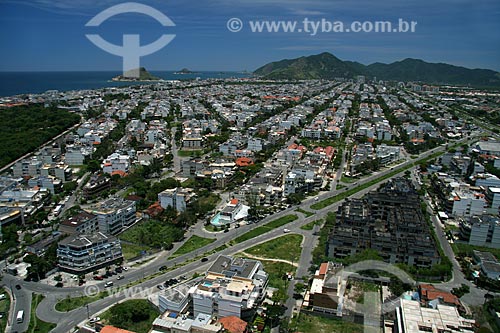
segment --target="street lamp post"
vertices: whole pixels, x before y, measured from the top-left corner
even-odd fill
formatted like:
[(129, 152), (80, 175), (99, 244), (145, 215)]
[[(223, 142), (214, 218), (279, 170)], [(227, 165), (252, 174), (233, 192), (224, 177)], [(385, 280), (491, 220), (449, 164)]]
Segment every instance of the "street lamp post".
[(87, 319), (90, 319), (90, 317), (89, 304), (86, 304), (87, 315)]

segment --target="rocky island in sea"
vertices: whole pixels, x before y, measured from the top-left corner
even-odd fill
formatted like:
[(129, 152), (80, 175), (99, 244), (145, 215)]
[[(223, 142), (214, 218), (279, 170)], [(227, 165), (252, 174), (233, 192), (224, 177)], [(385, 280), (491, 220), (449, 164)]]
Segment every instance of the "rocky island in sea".
[(135, 69), (127, 71), (123, 75), (119, 75), (113, 78), (112, 77), (112, 81), (158, 81), (162, 80), (162, 79), (155, 76), (148, 72), (144, 67), (140, 67), (139, 69)]
[(196, 74), (196, 72), (194, 72), (186, 68), (184, 68), (179, 71), (173, 73), (177, 75), (182, 74)]

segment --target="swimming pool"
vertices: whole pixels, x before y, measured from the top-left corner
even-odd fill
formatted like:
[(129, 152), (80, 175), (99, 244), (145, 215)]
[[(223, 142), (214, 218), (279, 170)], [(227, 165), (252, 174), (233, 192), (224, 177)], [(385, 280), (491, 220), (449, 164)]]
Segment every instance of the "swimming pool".
[(220, 219), (220, 212), (218, 213), (212, 218), (211, 223), (212, 225), (217, 226), (221, 226)]

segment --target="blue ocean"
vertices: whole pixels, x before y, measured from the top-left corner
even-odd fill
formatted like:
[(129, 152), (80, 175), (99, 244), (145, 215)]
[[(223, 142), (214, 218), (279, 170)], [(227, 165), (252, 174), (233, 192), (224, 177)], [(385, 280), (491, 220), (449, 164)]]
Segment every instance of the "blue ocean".
[[(146, 84), (143, 82), (115, 82), (110, 80), (122, 73), (118, 71), (100, 72), (86, 72), (80, 71), (78, 72), (0, 72), (0, 97), (11, 96), (21, 94), (42, 93), (48, 90), (56, 90), (61, 91), (92, 89), (96, 89), (106, 87), (125, 86), (137, 84)], [(241, 72), (197, 72), (186, 74), (180, 74), (173, 71), (151, 71), (151, 74), (166, 80), (180, 80), (218, 78), (241, 78), (250, 77), (252, 74)]]

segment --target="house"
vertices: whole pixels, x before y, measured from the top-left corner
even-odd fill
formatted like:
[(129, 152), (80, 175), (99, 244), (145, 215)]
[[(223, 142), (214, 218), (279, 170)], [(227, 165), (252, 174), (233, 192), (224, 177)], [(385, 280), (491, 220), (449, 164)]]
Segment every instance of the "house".
[(431, 284), (423, 284), (423, 283), (418, 286), (420, 298), (424, 303), (428, 303), (434, 300), (439, 299), (442, 304), (453, 306), (459, 308), (463, 307), (459, 298), (449, 292), (442, 291), (436, 288)]
[(341, 279), (337, 274), (344, 267), (340, 264), (331, 262), (326, 262), (321, 264), (319, 269), (315, 273), (310, 289), (306, 293), (304, 300), (304, 306), (310, 306), (314, 312), (332, 314), (337, 314), (339, 310), (340, 297)]
[(105, 325), (107, 326), (102, 327), (100, 332), (103, 333), (135, 333), (135, 332), (123, 329), (118, 328), (110, 325)]
[(225, 331), (229, 333), (246, 333), (247, 329), (248, 323), (235, 316), (228, 316), (230, 317), (225, 317), (218, 320), (219, 323), (221, 323)]
[(215, 222), (213, 218), (211, 223), (218, 226), (223, 225), (229, 224), (243, 219), (248, 215), (248, 211), (249, 207), (243, 204), (237, 199), (233, 197), (227, 204), (219, 214), (218, 212), (219, 219)]

